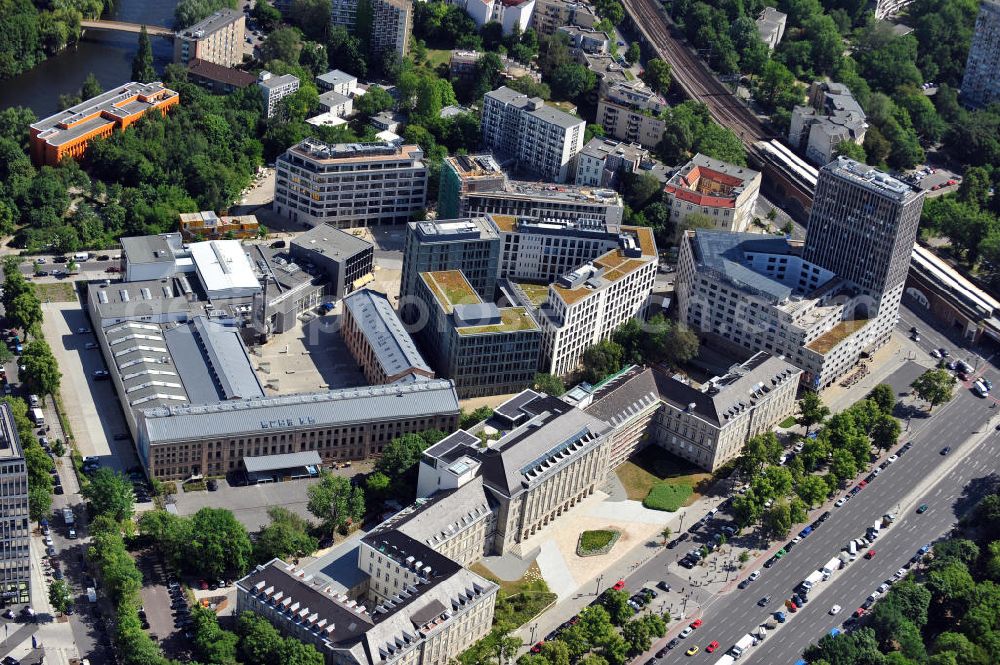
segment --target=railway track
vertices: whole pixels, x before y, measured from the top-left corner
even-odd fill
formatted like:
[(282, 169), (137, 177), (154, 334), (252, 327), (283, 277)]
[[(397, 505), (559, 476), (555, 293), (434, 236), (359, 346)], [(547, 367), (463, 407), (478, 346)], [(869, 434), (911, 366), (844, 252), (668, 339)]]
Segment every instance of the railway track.
[(668, 18), (656, 0), (624, 0), (624, 6), (631, 16), (637, 28), (662, 59), (671, 65), (675, 81), (688, 97), (706, 104), (713, 118), (721, 124), (735, 131), (750, 153), (757, 153), (756, 142), (773, 138), (752, 112), (728, 90), (698, 56), (672, 37)]
[(688, 98), (705, 103), (713, 120), (735, 132), (745, 147), (751, 166), (762, 170), (766, 181), (778, 183), (779, 199), (793, 199), (807, 211), (813, 196), (812, 189), (799, 183), (793, 170), (767, 159), (765, 151), (758, 147), (758, 142), (776, 139), (747, 106), (730, 92), (699, 56), (671, 34), (671, 22), (658, 0), (622, 0), (635, 25), (647, 43), (653, 47), (659, 57), (671, 66), (674, 80)]

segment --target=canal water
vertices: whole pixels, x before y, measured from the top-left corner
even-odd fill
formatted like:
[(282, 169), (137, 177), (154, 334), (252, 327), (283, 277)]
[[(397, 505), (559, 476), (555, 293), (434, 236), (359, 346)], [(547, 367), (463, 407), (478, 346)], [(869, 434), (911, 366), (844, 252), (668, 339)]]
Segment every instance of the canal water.
[[(81, 42), (49, 58), (34, 68), (14, 78), (0, 81), (0, 108), (15, 106), (29, 106), (39, 118), (58, 112), (59, 94), (77, 93), (88, 73), (93, 72), (105, 90), (130, 80), (132, 59), (137, 49), (138, 34), (103, 31), (89, 31)], [(115, 10), (106, 18), (124, 22), (171, 27), (176, 0), (117, 0)], [(172, 40), (150, 36), (156, 69), (160, 72), (172, 59)]]

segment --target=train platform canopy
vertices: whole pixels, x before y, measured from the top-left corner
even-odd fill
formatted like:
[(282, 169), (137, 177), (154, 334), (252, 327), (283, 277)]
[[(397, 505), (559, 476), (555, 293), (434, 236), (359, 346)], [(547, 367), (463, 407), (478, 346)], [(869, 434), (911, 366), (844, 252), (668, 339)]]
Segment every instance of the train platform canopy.
[(242, 461), (246, 471), (248, 483), (255, 484), (265, 482), (273, 482), (285, 479), (291, 479), (318, 476), (321, 465), (321, 459), (317, 451), (304, 451), (300, 452), (259, 456), (244, 456)]

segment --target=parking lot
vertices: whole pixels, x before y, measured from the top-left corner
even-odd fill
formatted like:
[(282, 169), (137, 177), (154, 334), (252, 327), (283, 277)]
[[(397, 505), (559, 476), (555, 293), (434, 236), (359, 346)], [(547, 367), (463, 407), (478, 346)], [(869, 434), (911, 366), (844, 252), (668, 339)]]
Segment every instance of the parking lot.
[(43, 328), (62, 373), (62, 395), (67, 418), (81, 456), (97, 456), (103, 465), (122, 471), (138, 466), (139, 462), (130, 439), (114, 440), (114, 435), (128, 432), (112, 383), (108, 381), (94, 381), (93, 376), (95, 371), (107, 369), (99, 349), (88, 349), (86, 344), (96, 342), (93, 333), (76, 333), (79, 328), (91, 329), (89, 318), (78, 302), (43, 303)]
[[(306, 508), (308, 487), (317, 481), (313, 479), (297, 479), (283, 482), (234, 487), (222, 480), (218, 481), (218, 491), (180, 491), (171, 497), (178, 513), (183, 516), (192, 515), (203, 507), (222, 508), (231, 510), (239, 521), (252, 532), (271, 522), (266, 512), (270, 506), (281, 506), (307, 519), (315, 520)], [(351, 467), (339, 469), (327, 469), (332, 473), (349, 477), (371, 471), (371, 462), (353, 462)]]

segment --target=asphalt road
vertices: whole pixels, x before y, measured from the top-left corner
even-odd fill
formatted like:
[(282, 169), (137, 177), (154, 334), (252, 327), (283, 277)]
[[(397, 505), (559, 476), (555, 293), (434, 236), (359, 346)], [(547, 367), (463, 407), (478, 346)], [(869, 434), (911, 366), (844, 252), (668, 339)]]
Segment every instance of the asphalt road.
[[(804, 648), (834, 626), (839, 626), (879, 584), (902, 566), (919, 547), (946, 533), (956, 520), (954, 502), (969, 481), (995, 472), (1000, 435), (992, 427), (1000, 418), (1000, 409), (991, 408), (992, 400), (982, 400), (961, 386), (955, 399), (928, 417), (915, 417), (901, 441), (913, 440), (914, 447), (841, 508), (831, 508), (832, 517), (769, 570), (761, 568), (761, 578), (743, 591), (737, 589), (715, 596), (704, 603), (698, 616), (705, 624), (660, 662), (712, 663), (744, 634), (757, 627), (791, 595), (796, 584), (839, 552), (849, 540), (863, 536), (866, 528), (884, 513), (895, 512), (900, 518), (875, 542), (876, 556), (870, 561), (860, 558), (810, 593), (810, 602), (765, 642), (747, 653), (742, 660), (772, 664), (796, 662)], [(652, 577), (656, 566), (664, 570), (664, 559), (671, 560), (687, 549), (682, 546), (649, 563), (628, 580), (631, 589)], [(689, 660), (682, 652), (694, 643), (703, 650)], [(720, 641), (720, 651), (711, 655), (703, 649), (712, 640)], [(845, 608), (837, 618), (826, 614), (834, 603)], [(757, 601), (767, 594), (773, 597), (767, 608), (757, 607)], [(932, 506), (923, 516), (914, 513), (920, 502)], [(946, 443), (954, 448), (950, 456), (942, 457), (939, 452)], [(671, 630), (668, 638), (677, 635), (680, 623)], [(810, 514), (814, 519), (822, 509)], [(741, 579), (753, 569), (747, 568)], [(648, 654), (635, 662), (644, 662)]]

